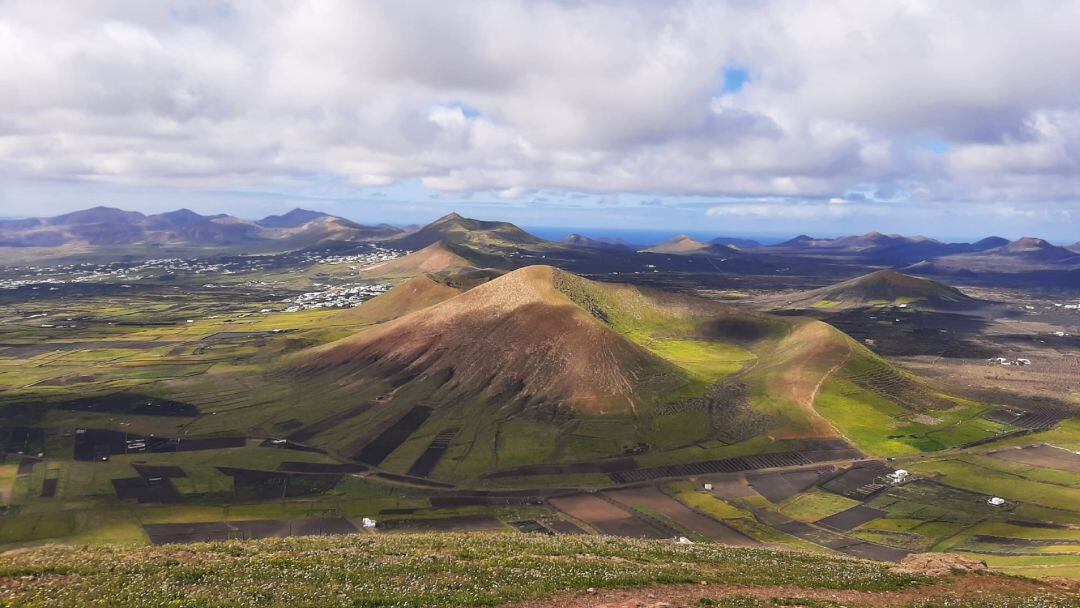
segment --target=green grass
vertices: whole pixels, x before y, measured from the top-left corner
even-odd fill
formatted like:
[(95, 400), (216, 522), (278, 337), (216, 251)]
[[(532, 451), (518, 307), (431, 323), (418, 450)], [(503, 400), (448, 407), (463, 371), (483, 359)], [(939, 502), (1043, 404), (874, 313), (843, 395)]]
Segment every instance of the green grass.
[(729, 548), (711, 544), (681, 545), (670, 542), (512, 534), (363, 535), (339, 537), (279, 539), (154, 548), (100, 547), (92, 549), (53, 546), (0, 556), (0, 603), (6, 606), (78, 606), (97, 605), (123, 607), (196, 606), (409, 606), (450, 607), (491, 605), (547, 596), (564, 591), (702, 582), (888, 592), (911, 588), (921, 582), (917, 577), (892, 573), (886, 565), (801, 553)]
[(742, 369), (746, 363), (757, 358), (754, 354), (733, 344), (690, 339), (653, 339), (644, 342), (644, 346), (654, 353), (678, 365), (700, 379), (713, 382), (735, 373)]
[(1065, 555), (1057, 556), (1039, 555), (1025, 556), (991, 555), (983, 553), (970, 553), (958, 552), (962, 555), (985, 562), (994, 569), (1006, 574), (1036, 578), (1058, 577), (1072, 579), (1080, 579), (1080, 555)]
[(848, 378), (834, 376), (824, 383), (814, 403), (815, 410), (827, 418), (860, 448), (871, 454), (882, 456), (901, 456), (941, 450), (994, 436), (1009, 431), (1010, 427), (984, 418), (985, 408), (972, 403), (958, 404), (950, 409), (927, 412), (941, 422), (928, 424), (913, 421), (914, 413), (878, 394), (857, 385)]
[(911, 463), (908, 468), (914, 473), (922, 475), (933, 475), (941, 483), (958, 488), (989, 495), (998, 496), (1015, 501), (1035, 504), (1051, 508), (1075, 511), (1080, 508), (1080, 488), (1057, 485), (1028, 479), (1023, 476), (1003, 470), (970, 462), (958, 458)]
[(795, 495), (779, 505), (779, 511), (787, 516), (800, 521), (813, 522), (856, 506), (860, 502), (828, 492), (814, 490)]
[(995, 448), (1029, 445), (1033, 443), (1045, 443), (1073, 451), (1080, 451), (1080, 417), (1073, 417), (1061, 421), (1056, 428), (1035, 434), (1005, 439), (986, 446)]

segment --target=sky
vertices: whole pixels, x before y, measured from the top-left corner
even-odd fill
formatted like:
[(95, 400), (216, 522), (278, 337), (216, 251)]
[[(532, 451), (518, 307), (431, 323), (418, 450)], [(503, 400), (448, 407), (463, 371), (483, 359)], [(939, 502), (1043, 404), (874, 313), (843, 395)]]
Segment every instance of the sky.
[(496, 1), (86, 0), (64, 3), (0, 0), (0, 217), (48, 216), (100, 204), (152, 212), (181, 208), (253, 218), (302, 206), (364, 222), (421, 223), (450, 211), (531, 226), (665, 230), (757, 235), (806, 233), (827, 236), (873, 230), (943, 237), (1037, 236), (1068, 243), (1080, 237), (1080, 2), (971, 0), (913, 1)]

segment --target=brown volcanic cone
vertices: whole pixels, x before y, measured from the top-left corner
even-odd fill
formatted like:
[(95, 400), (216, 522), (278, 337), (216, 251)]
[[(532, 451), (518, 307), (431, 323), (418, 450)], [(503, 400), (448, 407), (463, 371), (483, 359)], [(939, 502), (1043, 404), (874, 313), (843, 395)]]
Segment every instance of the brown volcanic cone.
[(514, 271), (445, 301), (382, 324), (304, 354), (294, 369), (303, 375), (405, 374), (413, 381), (433, 380), (439, 390), (465, 397), (489, 396), (510, 402), (538, 405), (565, 405), (584, 413), (631, 412), (656, 396), (683, 385), (688, 379), (682, 370), (624, 338), (567, 298), (554, 284), (561, 272), (549, 266), (532, 266)]
[(665, 242), (643, 250), (643, 252), (664, 254), (687, 255), (701, 254), (710, 255), (724, 255), (737, 253), (737, 250), (727, 245), (702, 243), (686, 235), (679, 235)]
[(424, 274), (407, 280), (395, 286), (391, 290), (372, 299), (357, 307), (348, 309), (336, 315), (337, 318), (346, 319), (368, 323), (378, 323), (393, 319), (433, 305), (458, 295), (462, 290), (448, 286), (430, 275)]
[(423, 274), (463, 268), (471, 266), (470, 262), (453, 251), (442, 242), (436, 242), (421, 249), (399, 258), (380, 263), (362, 270), (364, 277), (394, 278), (411, 277)]

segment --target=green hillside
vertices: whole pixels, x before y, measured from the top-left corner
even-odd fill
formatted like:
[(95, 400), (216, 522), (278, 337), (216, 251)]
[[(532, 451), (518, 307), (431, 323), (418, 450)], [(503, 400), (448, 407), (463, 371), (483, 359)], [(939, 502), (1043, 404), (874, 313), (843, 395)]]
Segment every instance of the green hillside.
[(955, 288), (936, 281), (912, 276), (885, 269), (803, 294), (786, 306), (824, 309), (892, 305), (913, 305), (935, 309), (952, 310), (977, 308), (984, 303), (972, 298)]

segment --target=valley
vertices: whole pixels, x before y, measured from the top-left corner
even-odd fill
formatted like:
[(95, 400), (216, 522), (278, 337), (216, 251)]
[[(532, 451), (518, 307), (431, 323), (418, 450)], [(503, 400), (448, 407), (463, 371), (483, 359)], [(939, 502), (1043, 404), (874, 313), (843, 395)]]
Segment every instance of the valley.
[(59, 542), (136, 544), (364, 532), (363, 518), (376, 520), (375, 532), (516, 530), (550, 535), (597, 534), (783, 548), (896, 562), (911, 553), (948, 550), (986, 561), (1001, 571), (1034, 576), (1080, 577), (1080, 524), (1079, 311), (1066, 288), (952, 286), (878, 267), (849, 253), (826, 258), (686, 242), (641, 251), (545, 241), (508, 224), (448, 216), (413, 232), (268, 253), (204, 252), (199, 257), (83, 263), (51, 258), (28, 263), (20, 249), (0, 272), (0, 449), (1, 543), (8, 548)]

